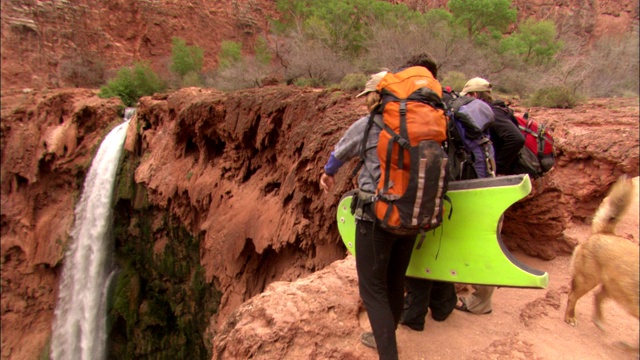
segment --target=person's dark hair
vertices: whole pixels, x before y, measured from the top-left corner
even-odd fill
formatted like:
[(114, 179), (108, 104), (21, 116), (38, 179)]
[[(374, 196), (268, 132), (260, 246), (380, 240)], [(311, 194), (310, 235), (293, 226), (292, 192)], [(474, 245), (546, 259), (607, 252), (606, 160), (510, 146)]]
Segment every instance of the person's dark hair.
[(415, 66), (422, 66), (428, 69), (432, 74), (434, 78), (437, 78), (438, 66), (435, 60), (430, 54), (426, 53), (422, 53), (415, 55), (411, 56), (401, 68), (405, 68)]

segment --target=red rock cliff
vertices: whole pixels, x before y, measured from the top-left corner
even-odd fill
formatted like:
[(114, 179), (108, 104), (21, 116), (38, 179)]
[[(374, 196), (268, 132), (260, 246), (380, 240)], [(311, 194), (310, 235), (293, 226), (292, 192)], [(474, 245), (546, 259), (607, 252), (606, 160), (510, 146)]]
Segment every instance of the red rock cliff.
[[(274, 1), (256, 0), (222, 1), (215, 0), (193, 1), (156, 0), (152, 1), (117, 0), (75, 0), (71, 1), (29, 0), (10, 0), (3, 2), (1, 19), (2, 77), (1, 89), (20, 88), (54, 88), (74, 86), (63, 74), (65, 68), (83, 65), (79, 61), (84, 58), (100, 59), (111, 72), (140, 60), (150, 61), (155, 70), (167, 77), (172, 37), (180, 37), (204, 50), (204, 71), (214, 70), (222, 40), (242, 41), (248, 52), (256, 36), (269, 32), (269, 18), (277, 18)], [(572, 0), (558, 1), (536, 0), (516, 0), (512, 2), (518, 10), (520, 20), (530, 17), (553, 20), (558, 26), (559, 33), (570, 34), (590, 41), (606, 33), (625, 33), (638, 26), (638, 3), (630, 0), (604, 1)], [(448, 0), (404, 0), (392, 2), (407, 4), (410, 8), (422, 11), (445, 7)]]

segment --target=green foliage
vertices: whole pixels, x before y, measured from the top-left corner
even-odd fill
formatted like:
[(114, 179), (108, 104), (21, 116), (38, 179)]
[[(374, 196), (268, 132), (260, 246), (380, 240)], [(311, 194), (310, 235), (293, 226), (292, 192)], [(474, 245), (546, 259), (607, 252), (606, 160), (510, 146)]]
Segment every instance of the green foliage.
[(123, 152), (120, 158), (120, 165), (118, 168), (116, 179), (116, 195), (118, 198), (132, 200), (135, 193), (135, 182), (134, 178), (135, 170), (139, 164), (139, 160), (133, 156), (132, 156), (130, 152)]
[(116, 280), (113, 304), (109, 316), (111, 326), (117, 317), (123, 317), (127, 325), (126, 332), (127, 336), (133, 336), (135, 329), (135, 325), (138, 319), (138, 314), (137, 310), (140, 300), (140, 279), (134, 268), (128, 263), (120, 272)]
[(448, 71), (445, 75), (441, 82), (442, 86), (450, 86), (454, 91), (458, 92), (462, 91), (462, 89), (468, 80), (467, 76), (464, 73), (456, 71)]
[(311, 39), (317, 40), (346, 57), (351, 58), (356, 57), (366, 50), (364, 44), (372, 35), (372, 26), (399, 24), (401, 19), (413, 16), (419, 16), (417, 12), (412, 12), (404, 5), (394, 5), (384, 1), (373, 0), (278, 0), (277, 7), (283, 16), (280, 22), (275, 27), (281, 31), (294, 30)]
[(433, 26), (439, 23), (451, 24), (454, 22), (454, 18), (452, 14), (447, 11), (443, 9), (432, 9), (422, 15), (422, 18), (427, 25)]
[(268, 47), (267, 40), (261, 35), (256, 41), (254, 48), (255, 58), (260, 64), (267, 65), (270, 63), (273, 57)]
[(351, 90), (356, 90), (361, 91), (362, 88), (363, 90), (368, 79), (367, 75), (360, 73), (353, 73), (345, 75), (345, 76), (340, 83), (339, 88), (346, 91)]
[(530, 18), (523, 22), (516, 32), (508, 37), (504, 38), (500, 43), (500, 51), (508, 55), (515, 55), (521, 57), (524, 62), (529, 64), (540, 65), (549, 63), (562, 47), (562, 41), (556, 40), (557, 32), (556, 27), (553, 22), (545, 20), (540, 21)]
[(195, 46), (187, 46), (184, 39), (177, 37), (172, 37), (172, 48), (171, 50), (172, 54), (171, 58), (172, 62), (170, 66), (171, 71), (172, 71), (182, 78), (186, 75), (193, 72), (197, 74), (201, 71), (204, 59), (204, 52), (202, 48)]
[(178, 358), (211, 359), (211, 350), (204, 341), (210, 317), (217, 311), (220, 301), (220, 293), (205, 278), (205, 272), (200, 263), (200, 239), (193, 237), (182, 227), (173, 225), (176, 221), (156, 210), (136, 211), (128, 207), (129, 201), (117, 201), (116, 206), (121, 211), (115, 211), (116, 258), (120, 269), (116, 282), (109, 319), (109, 352), (111, 357), (124, 359), (139, 358), (174, 359)]
[(145, 62), (139, 62), (134, 64), (133, 68), (124, 67), (118, 70), (116, 77), (108, 81), (107, 85), (102, 86), (98, 95), (103, 98), (119, 97), (126, 106), (135, 106), (140, 97), (154, 94), (154, 93), (163, 91), (166, 87), (164, 83), (155, 72), (151, 69), (149, 64)]
[(465, 28), (470, 39), (475, 40), (483, 32), (491, 33), (496, 32), (502, 33), (506, 32), (509, 26), (517, 20), (517, 10), (511, 8), (511, 0), (449, 0), (448, 6), (456, 22), (460, 23)]
[(323, 85), (318, 79), (301, 77), (300, 78), (296, 78), (293, 83), (297, 86), (302, 87), (318, 87)]
[(220, 52), (218, 56), (219, 64), (218, 68), (221, 70), (227, 69), (241, 60), (242, 56), (241, 52), (242, 48), (242, 43), (238, 42), (230, 41), (226, 40), (222, 42)]
[(541, 87), (568, 86), (572, 93), (603, 94), (638, 92), (638, 57), (637, 32), (634, 42), (613, 42), (587, 49), (584, 44), (564, 45), (572, 39), (566, 36), (560, 42), (555, 24), (549, 21), (525, 20), (509, 35), (517, 18), (517, 9), (512, 6), (512, 0), (449, 0), (447, 8), (432, 9), (424, 13), (412, 10), (405, 5), (379, 0), (276, 0), (279, 21), (273, 21), (268, 45), (264, 37), (259, 37), (253, 46), (254, 57), (241, 55), (242, 43), (224, 41), (219, 56), (219, 69), (203, 78), (205, 85), (226, 91), (259, 86), (266, 81), (290, 82), (300, 86), (323, 86), (338, 89), (360, 88), (358, 79), (347, 74), (371, 73), (383, 68), (396, 69), (404, 63), (408, 56), (428, 50), (439, 63), (439, 74), (447, 74), (442, 82), (459, 91), (466, 81), (461, 74), (481, 75), (490, 79), (499, 90), (523, 97)]
[(188, 87), (192, 86), (196, 87), (200, 87), (203, 85), (203, 81), (202, 77), (199, 72), (191, 71), (184, 75), (182, 79), (182, 86), (184, 87)]
[(540, 89), (534, 92), (527, 101), (528, 106), (534, 106), (552, 108), (560, 108), (565, 109), (574, 107), (584, 99), (573, 90), (566, 86), (553, 86)]

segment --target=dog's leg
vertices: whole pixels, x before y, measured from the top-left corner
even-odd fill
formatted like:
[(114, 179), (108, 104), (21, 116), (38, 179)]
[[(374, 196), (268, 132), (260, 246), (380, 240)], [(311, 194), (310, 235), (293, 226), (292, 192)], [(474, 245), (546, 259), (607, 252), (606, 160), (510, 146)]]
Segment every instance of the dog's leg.
[(577, 301), (593, 287), (589, 288), (582, 286), (580, 282), (574, 279), (572, 282), (571, 291), (569, 292), (566, 309), (564, 321), (573, 326), (577, 326), (577, 321), (575, 315), (575, 309)]
[(573, 326), (577, 326), (577, 321), (575, 315), (575, 307), (578, 300), (584, 295), (598, 285), (598, 278), (589, 274), (582, 274), (578, 272), (574, 274), (571, 284), (571, 289), (568, 296), (566, 311), (564, 321)]
[(605, 331), (603, 326), (602, 309), (602, 305), (605, 299), (609, 297), (609, 295), (606, 287), (604, 284), (601, 288), (595, 295), (595, 299), (594, 303), (595, 303), (594, 311), (593, 322), (600, 330)]

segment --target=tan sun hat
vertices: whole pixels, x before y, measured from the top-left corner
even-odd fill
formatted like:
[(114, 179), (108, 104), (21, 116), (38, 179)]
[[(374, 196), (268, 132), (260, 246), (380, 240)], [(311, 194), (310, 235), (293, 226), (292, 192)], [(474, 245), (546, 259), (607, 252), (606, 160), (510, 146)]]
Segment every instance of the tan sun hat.
[(478, 77), (470, 79), (464, 86), (460, 94), (464, 96), (465, 95), (470, 92), (491, 92), (492, 86), (490, 82), (485, 79)]
[(375, 91), (378, 84), (382, 79), (388, 72), (389, 71), (382, 71), (375, 74), (371, 75), (365, 86), (365, 88), (363, 92), (359, 93), (356, 97), (357, 98), (367, 94), (367, 93)]

